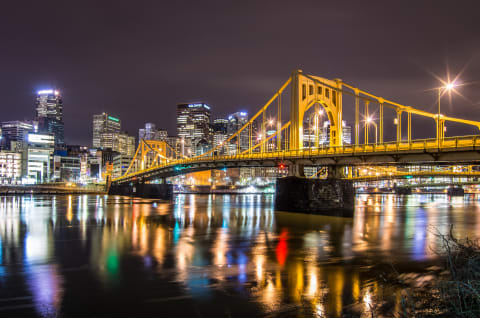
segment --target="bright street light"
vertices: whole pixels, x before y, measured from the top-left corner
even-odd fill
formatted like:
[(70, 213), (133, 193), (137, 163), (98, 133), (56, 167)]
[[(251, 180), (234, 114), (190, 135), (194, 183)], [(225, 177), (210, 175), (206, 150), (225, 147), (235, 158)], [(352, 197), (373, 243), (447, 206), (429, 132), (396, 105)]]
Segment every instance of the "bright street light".
[(454, 88), (455, 86), (456, 88), (456, 86), (455, 82), (450, 82), (452, 83), (447, 83), (444, 88), (447, 90), (450, 90)]
[(449, 91), (450, 91), (456, 87), (457, 87), (457, 85), (454, 80), (453, 82), (447, 82), (443, 87), (439, 87), (438, 90), (438, 117), (439, 119), (441, 115), (440, 108), (440, 103), (442, 92), (442, 90)]
[[(378, 129), (377, 125), (372, 117), (367, 117), (365, 121), (366, 121), (367, 129), (370, 124), (374, 125), (375, 129), (375, 144), (379, 143), (378, 142)], [(367, 142), (368, 144), (368, 139)]]
[[(438, 109), (437, 126), (438, 128), (440, 124), (441, 110), (441, 103), (442, 90), (446, 91), (450, 91), (456, 87), (457, 85), (454, 80), (451, 82), (447, 82), (443, 87), (439, 87), (438, 90)], [(437, 140), (438, 144), (440, 145), (440, 135), (439, 137), (440, 132), (437, 132)], [(442, 133), (446, 132), (445, 131), (445, 128), (444, 130)]]

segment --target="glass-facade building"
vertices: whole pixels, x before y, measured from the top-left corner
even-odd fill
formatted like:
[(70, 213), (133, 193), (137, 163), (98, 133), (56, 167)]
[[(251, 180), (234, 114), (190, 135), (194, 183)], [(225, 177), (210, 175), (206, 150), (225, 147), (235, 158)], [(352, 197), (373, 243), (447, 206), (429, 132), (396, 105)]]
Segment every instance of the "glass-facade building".
[(55, 142), (55, 136), (52, 134), (40, 134), (30, 133), (28, 136), (27, 163), (27, 178), (26, 183), (41, 183), (50, 181), (52, 174), (52, 169), (51, 164), (53, 157)]
[[(228, 121), (227, 132), (228, 138), (234, 134), (248, 122), (248, 112), (237, 112), (228, 116)], [(248, 129), (241, 132), (239, 137), (240, 145), (240, 150), (243, 151), (249, 149), (249, 133)], [(237, 144), (237, 137), (231, 140), (231, 144)]]
[(35, 124), (25, 121), (7, 121), (1, 123), (2, 143), (2, 148), (5, 148), (12, 151), (11, 142), (26, 142), (28, 133), (36, 131)]
[[(213, 147), (216, 148), (220, 146), (224, 143), (227, 138), (227, 134), (228, 126), (229, 121), (227, 119), (219, 118), (214, 120), (213, 125), (213, 129), (214, 133), (213, 138)], [(223, 148), (219, 149), (218, 154), (224, 154), (225, 152), (225, 147), (221, 147)]]
[(63, 102), (61, 94), (58, 90), (48, 89), (50, 90), (44, 90), (38, 91), (35, 103), (36, 116), (36, 120), (38, 123), (38, 131), (44, 133), (50, 133), (54, 135), (55, 139), (55, 144), (58, 145), (64, 144), (64, 133), (63, 110)]
[(146, 123), (144, 128), (140, 128), (139, 131), (139, 143), (142, 139), (147, 140), (166, 141), (168, 136), (168, 134), (167, 130), (163, 129), (159, 129), (159, 130), (156, 129), (156, 125), (152, 123)]
[[(197, 145), (202, 139), (210, 143), (211, 143), (210, 115), (210, 106), (202, 102), (198, 102), (196, 103), (183, 103), (177, 105), (177, 125), (176, 125), (178, 137), (182, 140), (182, 154), (189, 155), (194, 153), (190, 147), (193, 145)], [(185, 150), (185, 147), (189, 148), (188, 151)]]
[(102, 139), (102, 134), (109, 133), (119, 133), (121, 129), (121, 121), (118, 117), (110, 115), (104, 112), (103, 114), (93, 115), (93, 138), (92, 142), (93, 148), (111, 148), (113, 140), (112, 141), (113, 135), (111, 134), (104, 135)]

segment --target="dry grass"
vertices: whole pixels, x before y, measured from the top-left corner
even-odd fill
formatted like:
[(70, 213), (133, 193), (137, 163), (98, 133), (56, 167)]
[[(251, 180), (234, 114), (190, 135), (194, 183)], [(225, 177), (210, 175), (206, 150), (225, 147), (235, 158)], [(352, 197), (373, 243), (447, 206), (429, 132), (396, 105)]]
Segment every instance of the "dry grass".
[(453, 234), (453, 227), (451, 227), (448, 234), (437, 234), (442, 241), (442, 249), (439, 254), (445, 258), (444, 269), (441, 275), (434, 280), (428, 285), (421, 288), (410, 288), (409, 291), (405, 291), (402, 300), (402, 312), (399, 313), (400, 317), (462, 317), (466, 318), (475, 317), (480, 317), (480, 245), (478, 240), (473, 240), (468, 238), (462, 239), (456, 238)]

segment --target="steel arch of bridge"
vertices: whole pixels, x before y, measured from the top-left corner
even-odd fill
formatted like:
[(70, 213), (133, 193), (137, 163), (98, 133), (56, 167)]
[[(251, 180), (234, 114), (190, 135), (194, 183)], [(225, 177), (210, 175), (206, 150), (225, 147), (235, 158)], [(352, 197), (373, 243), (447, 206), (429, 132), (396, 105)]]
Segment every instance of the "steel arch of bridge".
[[(404, 105), (379, 97), (348, 84), (339, 79), (330, 80), (325, 78), (309, 75), (300, 70), (296, 70), (272, 97), (245, 125), (219, 145), (197, 157), (185, 158), (180, 155), (171, 147), (168, 155), (164, 154), (159, 155), (154, 141), (142, 140), (126, 173), (122, 176), (113, 180), (113, 182), (123, 182), (147, 175), (155, 175), (152, 171), (173, 168), (180, 165), (211, 163), (213, 168), (216, 162), (237, 162), (241, 166), (243, 162), (258, 160), (288, 160), (292, 158), (330, 158), (334, 156), (356, 156), (382, 154), (393, 155), (408, 152), (436, 152), (475, 149), (480, 143), (479, 135), (471, 136), (445, 137), (444, 132), (445, 122), (453, 122), (473, 126), (480, 130), (480, 122), (436, 114)], [(316, 113), (321, 106), (327, 115), (330, 126), (328, 146), (319, 145), (318, 134), (313, 145), (304, 146), (304, 116), (314, 106)], [(352, 144), (344, 144), (342, 136), (344, 111), (343, 96), (353, 97), (355, 117), (353, 139)], [(412, 114), (433, 120), (436, 128), (435, 138), (412, 140)], [(369, 142), (368, 134), (371, 123), (366, 123), (362, 142), (360, 136), (361, 116), (369, 117), (369, 107), (373, 104), (377, 105), (379, 110), (378, 125), (379, 129), (378, 140), (373, 144)], [(396, 115), (396, 140), (385, 142), (384, 137), (384, 108), (392, 109)], [(285, 121), (282, 115), (283, 96), (290, 85), (290, 118)], [(402, 113), (407, 113), (407, 139), (402, 141)], [(269, 124), (268, 114), (272, 114), (276, 117), (272, 125), (276, 130), (267, 137), (267, 131)], [(146, 160), (153, 152), (155, 160)], [(314, 119), (319, 121), (318, 115), (314, 115)], [(364, 111), (360, 111), (362, 103)], [(352, 160), (351, 165), (357, 164)]]

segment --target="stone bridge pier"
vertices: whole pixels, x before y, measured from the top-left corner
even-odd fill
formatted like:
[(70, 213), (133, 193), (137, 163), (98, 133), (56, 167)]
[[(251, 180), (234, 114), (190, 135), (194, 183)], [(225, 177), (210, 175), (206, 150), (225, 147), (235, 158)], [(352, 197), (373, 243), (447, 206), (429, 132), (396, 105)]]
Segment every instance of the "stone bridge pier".
[(342, 166), (328, 166), (328, 179), (306, 178), (303, 174), (303, 166), (299, 165), (293, 165), (288, 168), (292, 173), (288, 177), (277, 179), (276, 184), (275, 209), (281, 211), (305, 213), (330, 216), (349, 217), (353, 217), (354, 213), (355, 193), (352, 181), (341, 179)]
[(112, 183), (107, 194), (112, 195), (121, 195), (134, 197), (147, 198), (169, 200), (173, 199), (173, 185), (164, 183), (160, 184), (151, 184), (138, 182), (138, 183), (129, 184), (129, 183), (122, 184), (118, 184)]

